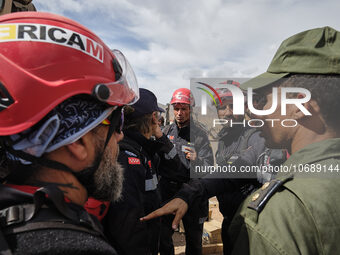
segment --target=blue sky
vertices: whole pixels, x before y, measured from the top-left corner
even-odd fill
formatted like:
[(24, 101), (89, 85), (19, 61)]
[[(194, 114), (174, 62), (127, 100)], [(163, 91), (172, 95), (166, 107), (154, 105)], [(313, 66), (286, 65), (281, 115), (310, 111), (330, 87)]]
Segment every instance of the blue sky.
[(319, 1), (311, 0), (224, 0), (171, 0), (167, 1), (153, 0), (32, 0), (37, 9), (62, 15), (75, 20), (89, 28), (102, 38), (104, 42), (112, 48), (120, 49), (127, 57), (135, 71), (140, 86), (149, 89), (155, 93), (161, 103), (168, 103), (174, 90), (181, 87), (190, 87), (190, 78), (210, 77), (209, 78), (253, 77), (265, 71), (281, 42), (288, 37), (296, 33), (316, 27), (330, 26), (340, 31), (340, 1), (332, 0)]

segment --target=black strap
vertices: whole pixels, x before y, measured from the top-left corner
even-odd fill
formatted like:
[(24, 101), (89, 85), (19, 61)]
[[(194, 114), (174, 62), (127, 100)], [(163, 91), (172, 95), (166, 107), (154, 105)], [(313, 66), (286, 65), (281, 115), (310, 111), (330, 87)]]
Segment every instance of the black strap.
[(80, 212), (75, 211), (70, 208), (66, 203), (64, 199), (64, 195), (62, 191), (55, 185), (49, 185), (49, 186), (41, 188), (34, 194), (34, 201), (36, 208), (36, 213), (45, 202), (46, 198), (48, 198), (62, 215), (76, 224), (85, 225), (90, 228), (99, 233), (103, 238), (104, 236), (101, 230), (91, 217), (86, 211)]
[(51, 200), (54, 205), (62, 215), (71, 220), (75, 220), (79, 218), (78, 217), (77, 213), (69, 208), (66, 204), (64, 200), (64, 195), (62, 191), (54, 185), (48, 185), (50, 186), (40, 188), (35, 192), (34, 197), (35, 210), (35, 214), (40, 210), (41, 206), (46, 203), (47, 196), (49, 200)]
[[(71, 223), (67, 223), (63, 221), (41, 221), (37, 222), (27, 222), (26, 224), (18, 226), (13, 226), (9, 227), (4, 230), (4, 234), (7, 235), (15, 234), (32, 231), (38, 230), (49, 229), (60, 229), (73, 230), (81, 232), (86, 232), (92, 235), (100, 236), (102, 234), (101, 233), (79, 225), (75, 225)], [(1, 252), (0, 255), (2, 255)]]
[(34, 195), (34, 203), (16, 205), (0, 210), (0, 219), (1, 227), (5, 234), (13, 234), (35, 230), (52, 228), (57, 229), (70, 229), (90, 233), (101, 237), (105, 239), (105, 237), (100, 228), (89, 214), (84, 210), (72, 209), (71, 204), (67, 206), (62, 192), (54, 185), (40, 188)]
[(109, 127), (108, 133), (106, 139), (104, 147), (104, 151), (114, 132), (121, 132), (119, 127), (121, 120), (122, 108), (124, 107), (119, 107), (113, 111), (110, 117), (110, 120), (111, 124)]
[(7, 208), (0, 210), (1, 227), (5, 227), (31, 220), (35, 214), (35, 205), (33, 204), (21, 204), (23, 205), (19, 205), (11, 206)]
[(79, 231), (86, 232), (99, 236), (103, 236), (102, 232), (97, 228), (93, 225), (87, 222), (79, 217), (79, 219), (75, 220), (68, 219), (60, 216), (57, 211), (44, 205), (38, 210), (35, 204), (28, 204), (24, 205), (18, 205), (9, 207), (4, 209), (0, 211), (1, 217), (1, 227), (3, 227), (3, 231), (6, 235), (19, 233), (42, 229), (70, 229)]
[(10, 146), (6, 146), (6, 151), (7, 151), (11, 154), (20, 158), (31, 162), (35, 164), (51, 168), (64, 171), (73, 173), (72, 169), (71, 169), (67, 166), (66, 165), (56, 161), (50, 160), (46, 158), (41, 158), (43, 157), (38, 158), (31, 155), (22, 151), (15, 150)]

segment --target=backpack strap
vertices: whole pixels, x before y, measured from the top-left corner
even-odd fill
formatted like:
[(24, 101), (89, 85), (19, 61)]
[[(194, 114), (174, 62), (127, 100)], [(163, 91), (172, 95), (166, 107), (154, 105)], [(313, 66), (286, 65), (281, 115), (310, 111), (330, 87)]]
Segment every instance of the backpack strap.
[(0, 210), (0, 223), (5, 235), (15, 234), (25, 232), (42, 229), (70, 229), (85, 232), (105, 238), (99, 226), (89, 214), (84, 210), (80, 210), (72, 209), (71, 206), (67, 206), (62, 192), (54, 185), (49, 185), (51, 186), (44, 187), (38, 190), (34, 195), (34, 203), (14, 205)]
[(81, 225), (75, 225), (74, 222), (65, 220), (66, 219), (58, 218), (52, 218), (50, 219), (46, 218), (42, 220), (39, 216), (38, 217), (35, 221), (31, 222), (23, 222), (23, 224), (9, 226), (3, 230), (3, 231), (5, 235), (9, 235), (38, 230), (47, 229), (60, 229), (73, 230), (81, 232), (86, 232), (92, 235), (105, 237), (102, 234), (97, 231)]

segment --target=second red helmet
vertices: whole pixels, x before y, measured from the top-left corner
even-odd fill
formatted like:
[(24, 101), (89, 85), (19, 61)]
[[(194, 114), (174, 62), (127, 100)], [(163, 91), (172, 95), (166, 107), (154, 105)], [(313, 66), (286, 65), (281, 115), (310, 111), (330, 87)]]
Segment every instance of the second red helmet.
[(175, 90), (172, 96), (170, 104), (172, 105), (173, 104), (179, 103), (184, 104), (188, 104), (194, 107), (195, 103), (194, 99), (190, 90), (186, 88), (181, 88), (176, 90)]

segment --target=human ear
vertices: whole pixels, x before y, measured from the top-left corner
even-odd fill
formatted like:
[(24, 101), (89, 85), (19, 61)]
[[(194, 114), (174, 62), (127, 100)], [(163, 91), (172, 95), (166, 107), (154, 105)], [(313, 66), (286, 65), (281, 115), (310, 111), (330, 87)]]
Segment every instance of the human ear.
[(152, 124), (158, 124), (158, 120), (159, 118), (158, 111), (157, 113), (156, 111), (152, 113)]
[(86, 135), (82, 137), (76, 141), (68, 145), (66, 145), (66, 148), (72, 156), (81, 161), (85, 160), (88, 157), (90, 145), (90, 143), (88, 135), (90, 134), (86, 134)]
[[(302, 106), (312, 115), (321, 113), (320, 112), (320, 108), (316, 101), (312, 99), (311, 100), (307, 102), (302, 104)], [(296, 107), (294, 107), (293, 114), (294, 119), (296, 119), (296, 120), (304, 118), (306, 116), (305, 113), (302, 112), (300, 108)], [(297, 96), (297, 98), (301, 98), (305, 97), (304, 94), (300, 94), (300, 92)]]

